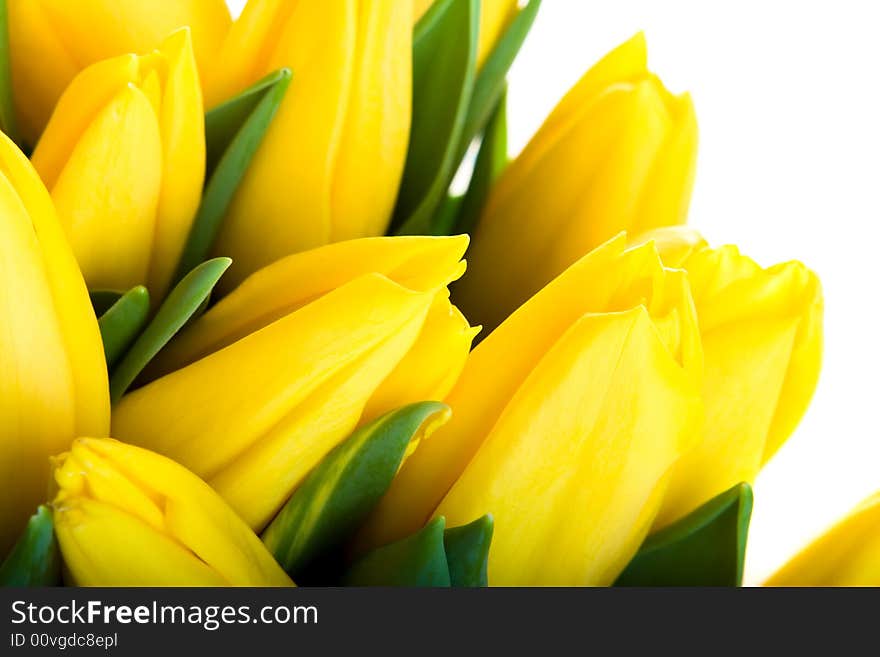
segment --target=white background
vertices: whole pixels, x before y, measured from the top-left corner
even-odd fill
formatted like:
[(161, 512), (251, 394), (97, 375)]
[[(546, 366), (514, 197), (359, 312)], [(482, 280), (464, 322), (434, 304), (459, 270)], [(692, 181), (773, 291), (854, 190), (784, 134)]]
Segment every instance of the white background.
[[(876, 239), (880, 217), (880, 45), (876, 2), (851, 0), (824, 1), (588, 0), (545, 0), (534, 27), (510, 76), (509, 117), (511, 151), (517, 153), (561, 96), (604, 53), (639, 30), (647, 32), (651, 65), (674, 92), (691, 90), (697, 108), (701, 132), (700, 161), (690, 220), (714, 244), (734, 242), (764, 265), (800, 258), (820, 274), (826, 294), (826, 350), (823, 374), (812, 406), (799, 429), (759, 477), (747, 559), (746, 583), (759, 583), (807, 540), (880, 486), (880, 391), (875, 374), (880, 370), (880, 299)], [(229, 0), (234, 9), (244, 1)]]

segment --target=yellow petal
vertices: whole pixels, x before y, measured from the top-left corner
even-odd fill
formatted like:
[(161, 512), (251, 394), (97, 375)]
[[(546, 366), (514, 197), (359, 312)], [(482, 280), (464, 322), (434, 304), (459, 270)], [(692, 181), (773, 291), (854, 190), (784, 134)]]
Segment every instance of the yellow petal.
[(331, 196), (330, 241), (336, 241), (385, 234), (393, 210), (406, 157), (411, 119), (412, 75), (411, 65), (412, 39), (410, 6), (408, 2), (388, 2), (384, 0), (360, 0), (357, 25), (356, 48), (345, 118), (334, 169)]
[(403, 359), (372, 395), (363, 413), (362, 422), (368, 422), (386, 413), (411, 403), (428, 400), (441, 400), (445, 398), (463, 369), (470, 351), (472, 341), (479, 329), (473, 329), (458, 309), (449, 302), (447, 293), (444, 289), (436, 297), (427, 316), (423, 327), (415, 343)]
[[(111, 585), (128, 580), (133, 584), (163, 585), (173, 583), (187, 585), (289, 585), (290, 581), (259, 540), (208, 485), (174, 462), (142, 449), (110, 440), (80, 439), (63, 459), (56, 473), (60, 491), (54, 503), (57, 517), (66, 523), (67, 544), (61, 542), (65, 560), (79, 583)], [(111, 537), (112, 532), (130, 534), (124, 537)], [(80, 566), (75, 572), (71, 561)]]
[(127, 289), (146, 281), (155, 229), (155, 215), (160, 189), (162, 159), (159, 129), (152, 107), (144, 94), (133, 86), (124, 87), (97, 116), (81, 136), (51, 191), (59, 215), (89, 287), (100, 289)]
[(285, 65), (297, 73), (245, 176), (236, 193), (215, 245), (215, 252), (233, 257), (233, 264), (224, 277), (223, 289), (229, 290), (249, 274), (285, 255), (324, 244), (330, 240), (332, 176), (345, 118), (354, 66), (357, 11), (353, 0), (325, 3), (309, 0), (295, 4), (267, 60), (261, 62), (261, 76)]
[(847, 516), (808, 546), (765, 582), (764, 586), (880, 586), (880, 531), (880, 494), (876, 494), (863, 502)]
[(647, 532), (660, 503), (666, 472), (688, 443), (700, 410), (697, 392), (659, 338), (644, 307), (622, 313), (584, 316), (565, 333), (515, 393), (476, 455), (436, 510), (453, 526), (468, 522), (490, 509), (497, 523), (489, 558), (489, 581), (496, 585), (609, 585), (631, 559)]
[(252, 527), (260, 527), (269, 520), (307, 472), (356, 426), (367, 399), (412, 346), (424, 322), (434, 294), (410, 291), (377, 274), (362, 277), (215, 353), (127, 395), (113, 411), (114, 435), (129, 442), (149, 447), (180, 462), (211, 483)]
[(216, 54), (229, 27), (231, 20), (225, 0), (177, 0), (157, 3), (152, 0), (82, 0), (72, 3), (67, 0), (9, 0), (13, 74), (18, 114), (29, 142), (34, 143), (53, 110), (56, 101), (78, 71), (95, 62), (126, 53), (147, 52), (157, 47), (168, 34), (180, 27), (189, 26), (192, 32), (196, 59), (202, 72), (215, 62)]
[(452, 237), (435, 237), (421, 236), (368, 238), (335, 243), (286, 257), (256, 272), (184, 331), (155, 359), (148, 372), (148, 379), (152, 379), (189, 364), (299, 309), (304, 305), (365, 274), (378, 273), (412, 290), (431, 292), (460, 277), (465, 267), (461, 260), (468, 243), (467, 235)]
[[(237, 91), (245, 84), (285, 65), (294, 71), (293, 81), (231, 205), (214, 252), (233, 257), (233, 265), (220, 284), (227, 292), (252, 272), (284, 256), (334, 241), (383, 233), (389, 218), (406, 154), (411, 98), (411, 32), (409, 3), (343, 0), (332, 3), (310, 0), (291, 3), (251, 0), (227, 38), (215, 75), (234, 78), (234, 83), (213, 82), (209, 87)], [(241, 58), (241, 64), (223, 64)], [(209, 94), (212, 101), (223, 97)]]
[(518, 0), (481, 0), (480, 5), (480, 18), (478, 50), (476, 63), (478, 70), (494, 49), (517, 12)]
[(157, 210), (155, 238), (147, 287), (154, 298), (163, 299), (176, 269), (201, 199), (205, 173), (205, 143), (204, 112), (198, 74), (189, 30), (185, 28), (169, 36), (163, 44), (161, 52), (167, 57), (167, 67), (160, 111), (158, 115), (162, 146), (162, 182)]
[(8, 387), (2, 394), (4, 425), (2, 475), (18, 492), (0, 504), (0, 551), (7, 548), (36, 504), (44, 499), (49, 470), (46, 457), (63, 449), (73, 436), (84, 432), (105, 436), (109, 429), (109, 397), (101, 338), (82, 277), (61, 229), (48, 194), (27, 159), (5, 135), (0, 135), (0, 193), (3, 199), (0, 228), (6, 235), (0, 241), (8, 253), (2, 257), (5, 273), (16, 284), (4, 286), (1, 303), (6, 307), (4, 338), (0, 345), (5, 372), (0, 379)]
[(693, 304), (680, 276), (668, 276), (653, 245), (647, 245), (624, 252), (625, 236), (621, 235), (585, 256), (521, 307), (472, 352), (457, 383), (446, 400), (454, 410), (452, 420), (430, 440), (424, 442), (403, 467), (363, 533), (362, 544), (378, 545), (400, 537), (421, 526), (469, 462), (522, 382), (566, 331), (585, 314), (626, 311), (648, 302), (649, 307), (656, 316), (677, 315), (679, 328), (675, 333), (667, 328), (667, 347), (693, 382), (699, 381), (702, 363)]

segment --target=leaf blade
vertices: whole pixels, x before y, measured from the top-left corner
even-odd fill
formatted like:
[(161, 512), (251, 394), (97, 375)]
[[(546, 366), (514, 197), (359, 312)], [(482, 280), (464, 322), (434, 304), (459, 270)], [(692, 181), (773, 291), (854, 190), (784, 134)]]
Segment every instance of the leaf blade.
[(446, 420), (450, 413), (448, 406), (438, 402), (420, 402), (392, 411), (356, 431), (345, 441), (332, 450), (307, 477), (262, 534), (262, 540), (281, 566), (298, 582), (309, 576), (304, 572), (322, 554), (337, 548), (356, 531), (390, 486), (409, 446), (416, 436)]
[(129, 347), (146, 324), (150, 309), (150, 303), (148, 291), (144, 286), (136, 286), (123, 295), (97, 320), (103, 343), (108, 370), (112, 368), (125, 351)]
[(175, 281), (181, 280), (184, 276), (207, 258), (236, 192), (244, 176), (284, 98), (292, 77), (291, 70), (284, 68), (266, 77), (235, 98), (206, 114), (206, 140), (209, 152), (209, 171), (203, 197), (191, 228), (178, 265)]
[(720, 494), (687, 516), (649, 537), (616, 582), (615, 586), (741, 586), (746, 543), (753, 498), (752, 489), (747, 483), (741, 483)]
[(212, 290), (232, 261), (228, 258), (216, 258), (201, 264), (183, 278), (172, 290), (163, 302), (156, 314), (128, 351), (111, 376), (110, 385), (111, 404), (117, 402), (144, 368), (161, 349), (186, 323), (208, 297)]
[(61, 558), (55, 536), (51, 510), (45, 505), (41, 505), (29, 520), (22, 534), (9, 554), (0, 566), (0, 587), (22, 587), (55, 586), (61, 583)]

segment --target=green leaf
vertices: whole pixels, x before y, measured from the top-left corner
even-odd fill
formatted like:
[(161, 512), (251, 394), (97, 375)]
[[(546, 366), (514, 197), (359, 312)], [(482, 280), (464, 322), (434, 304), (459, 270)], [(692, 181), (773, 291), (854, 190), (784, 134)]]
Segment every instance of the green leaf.
[(23, 533), (0, 567), (0, 586), (9, 587), (21, 587), (54, 586), (60, 584), (61, 572), (61, 562), (57, 542), (55, 538), (51, 511), (47, 506), (41, 505), (30, 519)]
[(213, 259), (201, 264), (184, 277), (173, 289), (164, 301), (152, 320), (140, 335), (112, 374), (110, 381), (110, 396), (113, 403), (119, 400), (141, 371), (180, 329), (199, 308), (231, 263), (231, 259), (223, 257)]
[(291, 71), (285, 68), (271, 74), (237, 96), (207, 113), (206, 118), (206, 139), (208, 158), (207, 182), (199, 209), (193, 223), (178, 266), (175, 280), (179, 280), (207, 258), (234, 196), (284, 97), (291, 80)]
[(490, 513), (466, 525), (445, 530), (444, 542), (451, 582), (452, 587), (484, 587), (488, 585), (488, 577), (487, 572), (489, 551), (494, 528), (494, 520)]
[(0, 128), (12, 141), (19, 143), (14, 104), (11, 69), (11, 54), (9, 38), (9, 25), (7, 0), (0, 0)]
[(399, 541), (373, 550), (354, 564), (344, 577), (344, 584), (348, 586), (442, 587), (449, 587), (451, 582), (444, 545), (444, 535), (445, 519), (439, 516), (417, 533)]
[(422, 402), (409, 405), (385, 415), (356, 431), (346, 440), (329, 453), (301, 484), (287, 503), (263, 533), (262, 540), (285, 570), (299, 583), (303, 572), (316, 558), (341, 545), (359, 527), (387, 490), (396, 474), (411, 441), (427, 424), (445, 420), (450, 412), (447, 406), (438, 402)]
[(742, 581), (745, 550), (753, 497), (751, 487), (746, 483), (741, 483), (714, 498), (687, 516), (649, 537), (616, 582), (616, 586), (740, 586)]
[(520, 10), (483, 64), (475, 83), (472, 97), (468, 108), (456, 162), (461, 162), (471, 142), (485, 127), (505, 91), (507, 74), (533, 24), (541, 4), (541, 0), (530, 0), (527, 5)]
[(96, 317), (99, 317), (106, 313), (123, 295), (125, 291), (111, 290), (89, 290), (89, 295)]
[(456, 218), (456, 223), (448, 227), (446, 234), (472, 233), (476, 227), (492, 186), (508, 163), (507, 144), (506, 96), (503, 93), (484, 132), (471, 180)]
[(423, 234), (432, 232), (432, 219), (438, 206), (443, 200), (457, 165), (456, 158), (474, 85), (479, 26), (479, 0), (437, 0), (416, 25), (413, 38), (413, 105), (409, 149), (392, 226), (400, 234)]
[(150, 303), (148, 291), (144, 286), (136, 286), (120, 297), (99, 319), (98, 323), (104, 347), (106, 363), (110, 370), (132, 343), (146, 323), (149, 315)]

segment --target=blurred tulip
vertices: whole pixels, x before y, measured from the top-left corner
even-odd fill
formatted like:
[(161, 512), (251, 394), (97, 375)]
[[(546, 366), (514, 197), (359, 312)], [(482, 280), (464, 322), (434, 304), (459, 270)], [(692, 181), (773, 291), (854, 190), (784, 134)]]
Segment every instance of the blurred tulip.
[(175, 462), (146, 450), (108, 439), (79, 438), (69, 451), (57, 459), (54, 477), (59, 490), (52, 504), (55, 529), (69, 579), (76, 586), (289, 586), (293, 584), (259, 539), (207, 484)]
[(65, 91), (31, 159), (49, 189), (89, 288), (125, 290), (145, 283), (153, 299), (161, 300), (171, 283), (201, 197), (205, 168), (204, 116), (198, 78), (188, 29), (182, 29), (169, 36), (160, 50), (144, 56), (126, 55), (94, 64), (79, 74)]
[(468, 274), (455, 289), (456, 299), (467, 316), (491, 329), (539, 289), (584, 254), (624, 229), (633, 235), (650, 228), (685, 222), (695, 168), (697, 137), (696, 119), (689, 95), (671, 96), (657, 77), (647, 71), (646, 44), (641, 33), (606, 56), (571, 89), (516, 160), (505, 171), (491, 192), (474, 236)]
[[(480, 0), (480, 20), (479, 39), (476, 64), (479, 69), (493, 50), (509, 25), (512, 19), (516, 16), (518, 5), (518, 0)], [(434, 3), (434, 0), (413, 0), (413, 19), (416, 23)]]
[(860, 586), (880, 587), (880, 492), (861, 503), (844, 518), (805, 548), (764, 583), (764, 586), (800, 586), (823, 587)]
[(110, 417), (107, 375), (100, 335), (83, 280), (57, 219), (51, 199), (27, 159), (4, 135), (0, 135), (0, 236), (2, 330), (0, 334), (0, 476), (6, 491), (0, 498), (0, 555), (4, 555), (39, 503), (45, 500), (49, 471), (49, 456), (65, 449), (73, 438), (84, 433), (107, 435)]
[(383, 234), (390, 219), (406, 157), (411, 111), (411, 3), (382, 0), (340, 0), (328, 3), (323, 0), (250, 0), (233, 26), (205, 86), (208, 107), (224, 101), (272, 71), (288, 66), (295, 73), (291, 85), (233, 200), (215, 246), (216, 254), (231, 256), (234, 262), (221, 285), (229, 289), (254, 271), (286, 255), (336, 241)]
[(467, 237), (451, 238), (376, 238), (340, 243), (288, 257), (255, 274), (178, 337), (160, 359), (153, 375), (172, 372), (127, 395), (114, 409), (113, 430), (118, 438), (153, 449), (184, 464), (212, 485), (257, 530), (270, 519), (313, 466), (360, 423), (412, 402), (442, 398), (453, 384), (466, 358), (474, 332), (448, 300), (447, 283), (461, 275)]
[(691, 444), (701, 421), (699, 384), (702, 362), (698, 331), (685, 273), (664, 268), (652, 244), (624, 251), (626, 237), (621, 235), (584, 257), (526, 303), (473, 351), (457, 384), (445, 401), (453, 408), (453, 419), (420, 445), (404, 465), (361, 537), (361, 547), (384, 544), (414, 531), (433, 515), (444, 515), (451, 526), (465, 524), (490, 511), (496, 527), (489, 558), (489, 584), (610, 584), (636, 551), (659, 510), (671, 466)]
[(7, 0), (9, 14), (12, 69), (16, 108), (23, 136), (30, 145), (36, 142), (62, 93), (79, 71), (98, 61), (131, 52), (147, 52), (157, 47), (168, 34), (180, 27), (189, 26), (193, 36), (196, 60), (201, 71), (214, 59), (231, 22), (226, 0), (75, 0)]
[(657, 524), (663, 525), (679, 518), (740, 481), (752, 483), (761, 468), (792, 433), (805, 412), (817, 383), (821, 363), (823, 302), (820, 282), (814, 273), (798, 262), (787, 262), (764, 269), (730, 245), (712, 250), (696, 231), (679, 227), (655, 230), (641, 239), (655, 241), (665, 265), (688, 271), (699, 323), (705, 357), (703, 395), (706, 411), (702, 442), (678, 464)]

